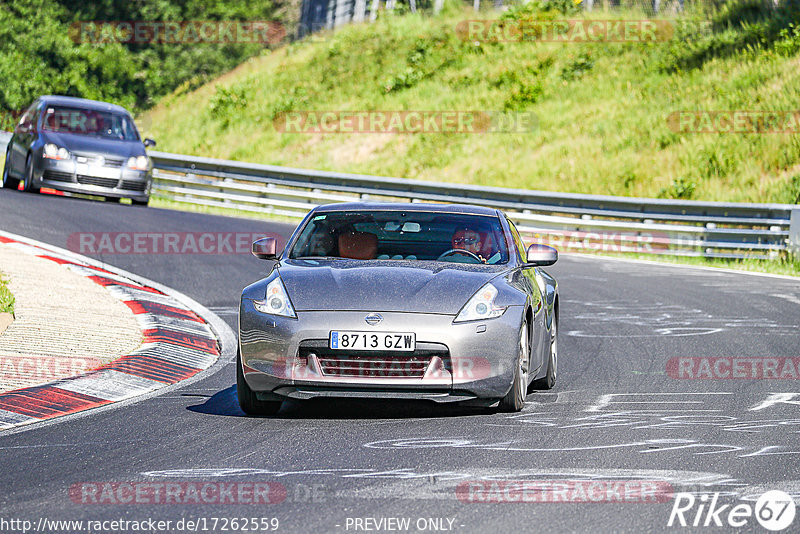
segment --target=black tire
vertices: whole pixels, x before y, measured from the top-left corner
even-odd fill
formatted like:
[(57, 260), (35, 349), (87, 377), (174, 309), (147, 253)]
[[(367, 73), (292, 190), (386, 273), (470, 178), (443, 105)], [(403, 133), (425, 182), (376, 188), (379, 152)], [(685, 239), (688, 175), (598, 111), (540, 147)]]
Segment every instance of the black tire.
[(551, 389), (555, 386), (557, 377), (558, 352), (557, 335), (557, 322), (554, 317), (551, 333), (550, 344), (550, 350), (548, 360), (548, 368), (545, 376), (533, 382), (531, 388), (539, 390), (547, 390)]
[(244, 379), (242, 364), (240, 354), (237, 354), (237, 394), (239, 405), (244, 412), (249, 415), (275, 415), (280, 409), (282, 401), (264, 401), (258, 400), (255, 394), (249, 387)]
[(33, 166), (32, 155), (29, 153), (26, 162), (25, 170), (24, 191), (31, 193), (40, 193), (40, 188), (33, 186), (33, 175), (34, 171)]
[(520, 336), (519, 351), (517, 356), (513, 381), (510, 389), (506, 396), (501, 399), (499, 406), (500, 410), (506, 412), (519, 412), (524, 408), (528, 387), (528, 379), (530, 367), (530, 339), (528, 322), (524, 322), (520, 329)]
[(149, 197), (148, 199), (141, 201), (133, 199), (131, 199), (131, 202), (133, 206), (147, 207), (145, 206), (147, 206), (149, 202)]
[(10, 149), (6, 150), (5, 162), (2, 177), (2, 187), (16, 190), (19, 186), (20, 180), (12, 178), (9, 173), (10, 159)]

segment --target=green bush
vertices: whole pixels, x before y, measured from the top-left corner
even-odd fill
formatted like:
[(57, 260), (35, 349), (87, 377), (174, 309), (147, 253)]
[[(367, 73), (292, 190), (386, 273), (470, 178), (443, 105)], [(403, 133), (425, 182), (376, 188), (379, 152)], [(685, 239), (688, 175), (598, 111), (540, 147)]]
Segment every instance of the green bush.
[(658, 196), (659, 198), (682, 199), (690, 199), (693, 197), (696, 187), (696, 183), (692, 182), (687, 179), (682, 177), (679, 177), (672, 180), (672, 183), (668, 187), (660, 189)]
[[(147, 2), (86, 2), (74, 0), (4, 0), (0, 10), (0, 105), (0, 111), (9, 112), (25, 109), (35, 97), (44, 94), (61, 94), (115, 102), (135, 111), (150, 107), (160, 97), (180, 87), (186, 92), (233, 68), (249, 57), (262, 51), (265, 45), (260, 43), (140, 43), (98, 42), (80, 31), (80, 22), (95, 21), (184, 21), (273, 20), (283, 6), (270, 0), (254, 0), (245, 4), (232, 0), (219, 0), (209, 3), (199, 0)], [(109, 34), (97, 32), (96, 36)]]

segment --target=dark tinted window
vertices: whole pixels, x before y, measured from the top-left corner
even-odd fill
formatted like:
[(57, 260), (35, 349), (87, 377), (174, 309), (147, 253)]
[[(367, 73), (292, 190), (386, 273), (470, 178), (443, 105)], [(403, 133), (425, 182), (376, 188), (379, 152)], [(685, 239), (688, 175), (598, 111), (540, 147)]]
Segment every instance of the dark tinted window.
[[(466, 246), (471, 246), (476, 256), (483, 262), (489, 264), (508, 263), (508, 251), (498, 217), (450, 213), (383, 211), (359, 211), (355, 212), (330, 212), (317, 215), (308, 221), (289, 253), (289, 258), (328, 257), (354, 257), (384, 260), (437, 260), (444, 253), (454, 248), (462, 248), (464, 233), (470, 238)], [(455, 254), (442, 260), (461, 263), (478, 263), (468, 259), (466, 254)], [(363, 251), (364, 256), (349, 256), (345, 249), (354, 246)]]
[(138, 134), (130, 117), (123, 114), (104, 111), (57, 106), (47, 106), (44, 111), (43, 126), (44, 130), (123, 140), (139, 140)]

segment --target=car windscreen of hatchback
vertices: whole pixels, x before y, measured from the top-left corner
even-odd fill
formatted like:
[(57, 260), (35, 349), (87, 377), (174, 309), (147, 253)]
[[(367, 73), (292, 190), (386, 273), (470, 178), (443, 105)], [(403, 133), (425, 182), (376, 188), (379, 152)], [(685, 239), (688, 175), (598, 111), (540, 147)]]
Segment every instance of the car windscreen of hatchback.
[(139, 141), (139, 136), (130, 117), (119, 113), (98, 110), (56, 106), (49, 106), (46, 111), (43, 120), (43, 129), (49, 131), (92, 136), (109, 139), (117, 139), (123, 141)]

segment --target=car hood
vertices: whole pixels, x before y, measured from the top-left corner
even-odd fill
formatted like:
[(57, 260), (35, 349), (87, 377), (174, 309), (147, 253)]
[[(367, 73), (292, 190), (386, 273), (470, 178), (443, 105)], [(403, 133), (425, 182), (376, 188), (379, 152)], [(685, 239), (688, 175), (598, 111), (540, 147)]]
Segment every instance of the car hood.
[(145, 154), (145, 150), (141, 141), (127, 141), (101, 138), (93, 136), (64, 133), (60, 133), (49, 131), (44, 131), (41, 136), (45, 142), (51, 142), (66, 148), (71, 152), (87, 153), (95, 153), (125, 157), (136, 156)]
[(287, 260), (278, 265), (279, 273), (296, 311), (324, 310), (380, 312), (412, 312), (456, 315), (479, 288), (506, 270), (504, 266), (469, 265), (465, 264), (444, 264), (440, 262), (412, 261)]

